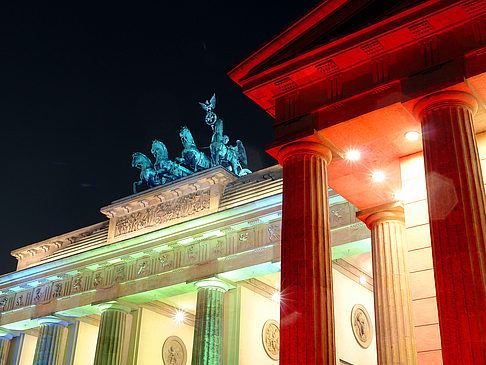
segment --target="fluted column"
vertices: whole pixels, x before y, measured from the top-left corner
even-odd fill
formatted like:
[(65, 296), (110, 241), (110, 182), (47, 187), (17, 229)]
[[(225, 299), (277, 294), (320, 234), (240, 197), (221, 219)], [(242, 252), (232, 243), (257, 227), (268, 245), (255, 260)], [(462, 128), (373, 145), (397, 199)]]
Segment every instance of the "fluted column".
[(473, 123), (473, 116), (477, 109), (477, 103), (474, 97), (468, 93), (456, 91), (446, 91), (430, 95), (419, 101), (415, 108), (415, 113), (422, 123), (423, 152), (424, 156), (431, 238), (443, 359), (445, 365), (486, 364), (486, 218), (484, 189)]
[(363, 220), (371, 231), (372, 251), (373, 283), (377, 355), (378, 365), (412, 365), (417, 364), (417, 359), (412, 316), (412, 303), (407, 259), (408, 255), (407, 242), (405, 236), (404, 208), (396, 202), (365, 210), (357, 213), (358, 217)]
[(196, 283), (198, 290), (193, 343), (192, 360), (192, 365), (217, 365), (222, 364), (223, 346), (223, 301), (225, 292), (229, 289), (228, 285), (222, 281), (217, 279), (208, 279)]
[(126, 318), (131, 309), (116, 302), (110, 302), (99, 305), (99, 309), (101, 312), (101, 318), (96, 348), (94, 363), (96, 365), (117, 365), (122, 364), (123, 348), (126, 324)]
[(36, 365), (55, 365), (61, 363), (60, 355), (61, 351), (62, 333), (64, 327), (67, 326), (67, 322), (53, 316), (49, 316), (38, 319), (40, 326), (40, 333), (37, 341), (33, 364)]
[(331, 151), (324, 145), (314, 142), (297, 142), (285, 146), (278, 152), (278, 159), (283, 168), (283, 191), (281, 261), (281, 291), (282, 295), (280, 313), (280, 365), (311, 364), (335, 364), (336, 353), (334, 331), (333, 294), (328, 195), (327, 167), (332, 157)]
[(0, 329), (0, 365), (6, 365), (9, 353), (10, 345), (10, 341), (13, 337), (10, 333)]

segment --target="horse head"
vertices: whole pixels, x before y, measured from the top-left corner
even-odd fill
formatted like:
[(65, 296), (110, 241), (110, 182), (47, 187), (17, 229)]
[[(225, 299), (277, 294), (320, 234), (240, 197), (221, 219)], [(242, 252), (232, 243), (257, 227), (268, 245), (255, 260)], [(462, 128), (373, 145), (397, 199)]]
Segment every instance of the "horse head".
[(132, 167), (135, 167), (141, 169), (147, 168), (152, 166), (152, 163), (148, 157), (144, 154), (139, 152), (136, 152), (132, 154)]
[(188, 126), (182, 126), (179, 133), (182, 143), (186, 149), (187, 148), (193, 146), (195, 146), (195, 143), (192, 135), (190, 131), (187, 127)]
[(156, 159), (158, 161), (163, 160), (167, 160), (168, 158), (168, 151), (164, 143), (161, 142), (157, 140), (154, 140), (152, 144), (151, 152)]

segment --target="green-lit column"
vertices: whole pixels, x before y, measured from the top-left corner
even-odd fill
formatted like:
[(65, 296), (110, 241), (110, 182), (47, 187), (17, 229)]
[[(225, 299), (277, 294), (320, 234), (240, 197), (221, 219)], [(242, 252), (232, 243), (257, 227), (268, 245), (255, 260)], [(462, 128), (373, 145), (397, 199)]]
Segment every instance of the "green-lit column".
[(61, 363), (60, 354), (61, 350), (62, 334), (63, 329), (68, 323), (54, 316), (48, 316), (38, 319), (38, 323), (40, 324), (40, 333), (37, 341), (33, 364), (36, 365), (56, 365)]
[(11, 340), (13, 336), (9, 333), (0, 329), (0, 365), (6, 365), (7, 363), (8, 356), (10, 347), (10, 340)]
[(117, 365), (122, 363), (123, 348), (127, 314), (130, 312), (131, 309), (116, 302), (110, 302), (99, 305), (98, 307), (101, 312), (101, 318), (97, 342), (94, 365)]
[(197, 297), (197, 303), (195, 321), (192, 360), (192, 365), (218, 365), (222, 364), (223, 352), (223, 302), (225, 292), (229, 289), (229, 285), (222, 281), (217, 279), (208, 279), (195, 283), (198, 288)]

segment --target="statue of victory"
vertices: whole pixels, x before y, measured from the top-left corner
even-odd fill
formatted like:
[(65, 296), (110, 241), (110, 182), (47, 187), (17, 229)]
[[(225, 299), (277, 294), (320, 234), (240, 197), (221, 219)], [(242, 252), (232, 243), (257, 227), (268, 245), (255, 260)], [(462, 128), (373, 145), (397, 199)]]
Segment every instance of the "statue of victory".
[(206, 112), (205, 120), (207, 124), (211, 126), (213, 134), (210, 146), (211, 160), (211, 166), (216, 166), (220, 165), (231, 171), (238, 176), (242, 176), (252, 172), (246, 168), (247, 164), (247, 158), (245, 149), (242, 142), (238, 139), (235, 146), (228, 145), (229, 141), (229, 137), (223, 134), (223, 120), (216, 117), (218, 116), (214, 112), (216, 105), (216, 97), (214, 93), (210, 100), (203, 103), (199, 103)]
[(213, 127), (217, 120), (217, 116), (214, 112), (213, 110), (215, 109), (216, 103), (216, 97), (214, 93), (213, 95), (210, 100), (210, 101), (206, 100), (205, 103), (198, 102), (201, 106), (206, 112), (205, 121), (209, 126)]
[(193, 137), (189, 129), (185, 126), (181, 127), (179, 134), (183, 146), (182, 157), (178, 157), (173, 161), (169, 159), (167, 149), (164, 143), (157, 140), (152, 142), (151, 152), (155, 158), (155, 164), (144, 154), (139, 152), (132, 153), (132, 166), (140, 169), (140, 180), (133, 184), (133, 192), (137, 194), (137, 187), (144, 185), (150, 188), (160, 185), (208, 168), (221, 165), (238, 176), (242, 176), (251, 173), (247, 166), (247, 158), (245, 148), (240, 140), (236, 140), (236, 146), (229, 145), (229, 137), (223, 134), (223, 123), (222, 119), (218, 118), (214, 110), (216, 106), (216, 97), (214, 93), (210, 100), (203, 103), (199, 103), (206, 112), (205, 121), (211, 128), (213, 132), (209, 149), (210, 153), (209, 157), (197, 147)]

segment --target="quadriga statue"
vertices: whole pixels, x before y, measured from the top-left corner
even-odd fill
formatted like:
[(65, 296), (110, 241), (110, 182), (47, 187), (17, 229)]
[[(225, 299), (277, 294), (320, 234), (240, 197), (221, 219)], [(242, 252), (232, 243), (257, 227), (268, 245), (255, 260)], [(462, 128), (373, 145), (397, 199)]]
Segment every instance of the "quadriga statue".
[(178, 163), (169, 160), (168, 156), (168, 152), (165, 144), (157, 140), (153, 140), (151, 151), (156, 160), (154, 167), (157, 175), (162, 184), (188, 175), (194, 173)]
[(182, 158), (176, 158), (177, 162), (184, 164), (190, 167), (195, 172), (203, 170), (211, 167), (211, 163), (208, 157), (202, 152), (198, 149), (196, 145), (193, 137), (190, 131), (186, 126), (182, 126), (179, 134), (184, 148), (182, 152)]

